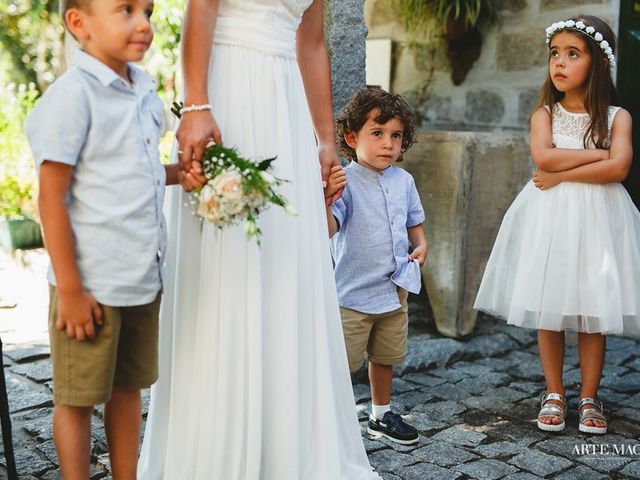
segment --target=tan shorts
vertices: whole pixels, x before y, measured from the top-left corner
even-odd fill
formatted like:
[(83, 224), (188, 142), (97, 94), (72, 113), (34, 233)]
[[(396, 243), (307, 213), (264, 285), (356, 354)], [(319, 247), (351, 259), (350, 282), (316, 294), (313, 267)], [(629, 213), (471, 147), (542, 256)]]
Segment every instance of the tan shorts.
[(383, 365), (395, 365), (400, 363), (405, 359), (407, 351), (408, 323), (408, 307), (407, 303), (408, 291), (398, 288), (398, 294), (401, 307), (391, 312), (380, 314), (368, 314), (340, 306), (343, 329), (349, 364), (350, 371), (355, 372), (362, 366), (365, 359), (365, 352), (369, 361)]
[(97, 327), (95, 340), (80, 341), (68, 337), (65, 331), (60, 331), (54, 328), (57, 316), (58, 296), (57, 289), (50, 285), (49, 331), (53, 369), (54, 401), (55, 405), (90, 406), (106, 402), (110, 399), (113, 387), (128, 389), (139, 389), (148, 387), (156, 381), (158, 374), (158, 341), (160, 293), (151, 304), (129, 307), (113, 307), (101, 305), (103, 325)]

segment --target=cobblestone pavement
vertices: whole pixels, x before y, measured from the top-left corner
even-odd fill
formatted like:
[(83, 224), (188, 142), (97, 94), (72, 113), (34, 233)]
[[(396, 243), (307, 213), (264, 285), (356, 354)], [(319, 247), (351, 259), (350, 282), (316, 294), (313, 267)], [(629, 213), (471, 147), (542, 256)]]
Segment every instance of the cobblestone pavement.
[[(576, 479), (640, 479), (640, 342), (616, 337), (608, 338), (606, 361), (600, 394), (609, 420), (609, 434), (602, 436), (585, 435), (577, 431), (576, 393), (580, 378), (575, 335), (568, 335), (565, 365), (565, 380), (570, 409), (565, 431), (548, 435), (537, 430), (534, 421), (543, 384), (534, 331), (511, 327), (488, 317), (480, 318), (475, 333), (468, 338), (459, 340), (440, 337), (424, 319), (429, 316), (412, 305), (412, 331), (407, 361), (398, 369), (394, 385), (394, 409), (403, 413), (421, 432), (420, 442), (413, 446), (402, 446), (385, 441), (364, 439), (371, 462), (385, 480), (470, 479), (492, 479), (525, 480), (541, 478)], [(0, 331), (4, 344), (5, 373), (9, 395), (18, 468), (21, 478), (49, 480), (59, 478), (56, 456), (51, 433), (51, 370), (46, 335), (46, 285), (40, 280), (44, 264), (36, 254), (29, 269), (17, 268), (15, 261), (0, 257), (0, 300), (9, 306), (14, 298), (18, 307), (0, 309)], [(97, 408), (94, 418), (92, 479), (109, 478), (105, 439), (101, 424), (101, 410)], [(354, 392), (364, 430), (370, 401), (369, 390), (362, 373), (354, 377)], [(4, 451), (0, 447), (0, 478), (6, 478)], [(28, 285), (30, 293), (25, 298), (19, 295)], [(147, 391), (144, 396), (145, 409), (148, 402)]]

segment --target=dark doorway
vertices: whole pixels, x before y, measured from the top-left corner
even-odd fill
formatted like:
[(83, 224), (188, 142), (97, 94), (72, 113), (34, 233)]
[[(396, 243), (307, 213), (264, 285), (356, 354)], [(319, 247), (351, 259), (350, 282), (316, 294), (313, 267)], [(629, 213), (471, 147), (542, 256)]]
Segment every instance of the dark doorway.
[(620, 25), (618, 34), (619, 50), (617, 55), (618, 59), (617, 86), (621, 105), (630, 112), (633, 120), (633, 139), (634, 159), (630, 173), (624, 184), (631, 196), (636, 206), (640, 208), (640, 0), (621, 0), (620, 11)]

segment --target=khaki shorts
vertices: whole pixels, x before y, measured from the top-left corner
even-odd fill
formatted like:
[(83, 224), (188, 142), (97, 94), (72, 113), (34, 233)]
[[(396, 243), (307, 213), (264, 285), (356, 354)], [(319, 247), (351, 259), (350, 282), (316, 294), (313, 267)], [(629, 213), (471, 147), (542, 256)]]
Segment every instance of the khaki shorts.
[(80, 341), (68, 337), (65, 330), (61, 331), (54, 328), (57, 316), (58, 296), (57, 289), (50, 285), (49, 331), (53, 369), (54, 401), (55, 405), (90, 406), (107, 402), (114, 387), (128, 389), (139, 389), (148, 387), (156, 381), (158, 374), (158, 341), (160, 293), (151, 304), (129, 307), (113, 307), (101, 305), (103, 325), (96, 327), (96, 336), (94, 340)]
[(355, 372), (362, 366), (365, 360), (365, 352), (369, 361), (383, 365), (395, 365), (404, 361), (407, 351), (408, 323), (408, 306), (407, 302), (408, 292), (403, 289), (398, 289), (398, 294), (401, 307), (393, 311), (381, 314), (368, 314), (340, 306), (343, 329), (350, 371)]

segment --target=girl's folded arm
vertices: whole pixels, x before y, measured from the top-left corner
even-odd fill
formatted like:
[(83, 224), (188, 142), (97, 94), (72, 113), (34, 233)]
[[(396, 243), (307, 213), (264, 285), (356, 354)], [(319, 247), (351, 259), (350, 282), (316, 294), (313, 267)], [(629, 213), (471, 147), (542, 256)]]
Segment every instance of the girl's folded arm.
[(632, 120), (629, 112), (621, 108), (616, 115), (612, 124), (611, 137), (610, 157), (606, 160), (574, 168), (560, 173), (562, 181), (572, 181), (586, 183), (603, 184), (623, 181), (627, 177), (631, 164), (633, 155), (632, 148)]
[(609, 151), (601, 149), (577, 149), (557, 148), (553, 147), (551, 117), (548, 111), (541, 106), (532, 116), (531, 121), (531, 154), (534, 162), (539, 169), (549, 172), (558, 172), (604, 160), (609, 158)]

